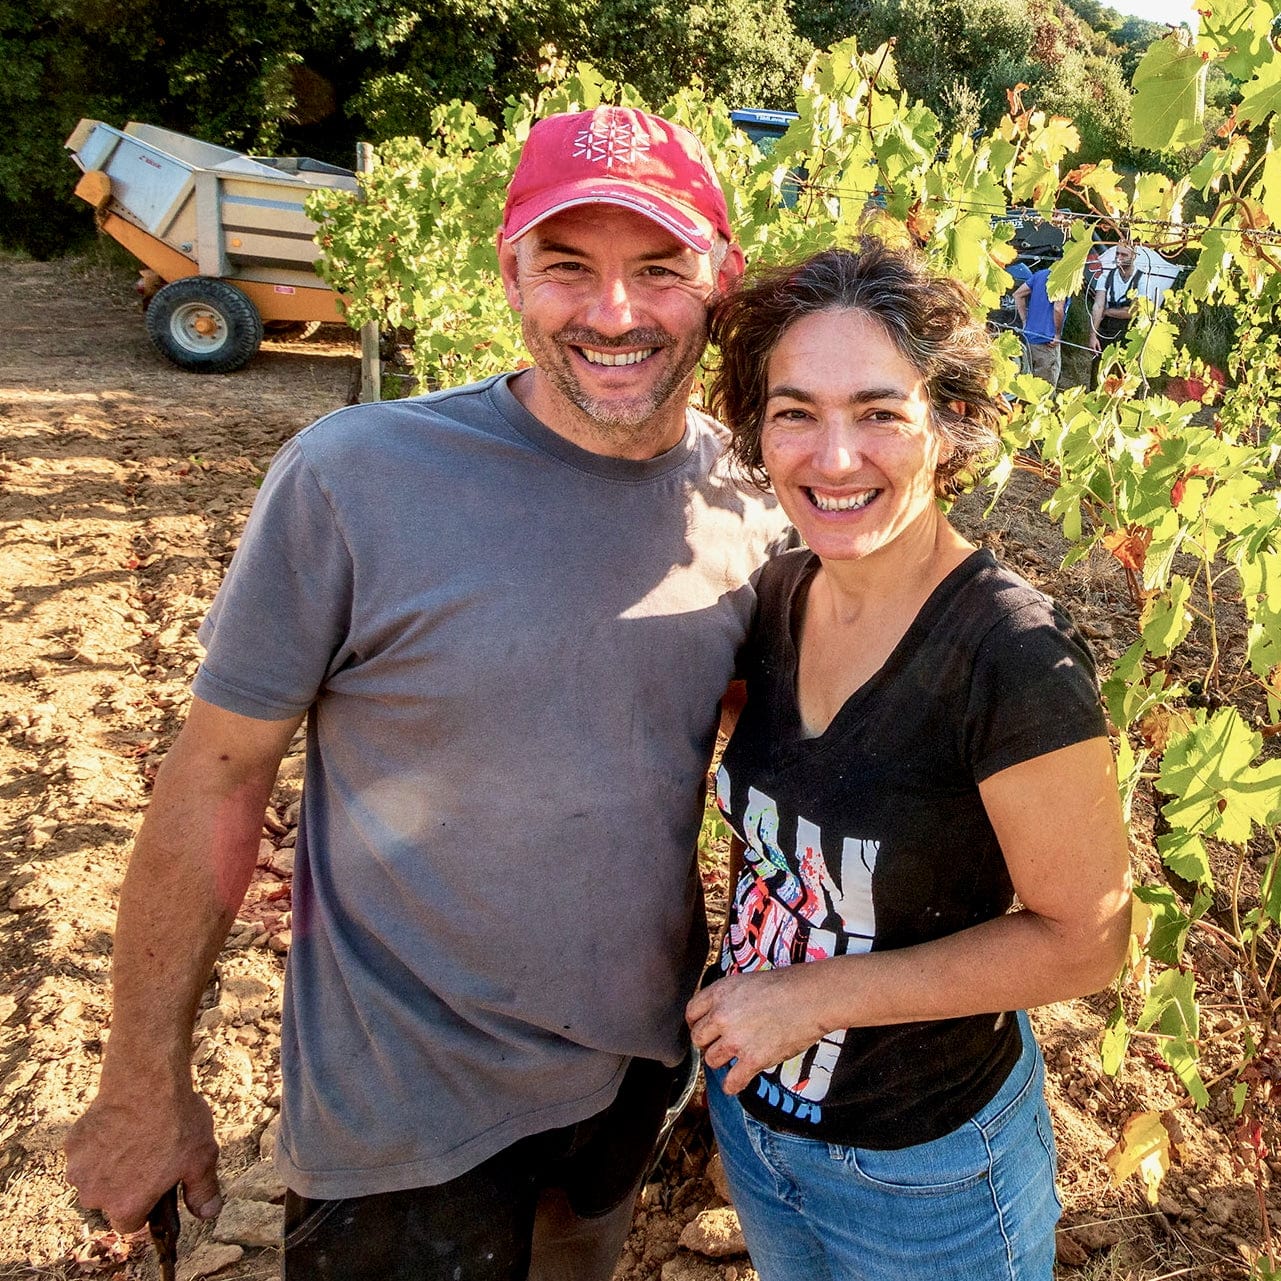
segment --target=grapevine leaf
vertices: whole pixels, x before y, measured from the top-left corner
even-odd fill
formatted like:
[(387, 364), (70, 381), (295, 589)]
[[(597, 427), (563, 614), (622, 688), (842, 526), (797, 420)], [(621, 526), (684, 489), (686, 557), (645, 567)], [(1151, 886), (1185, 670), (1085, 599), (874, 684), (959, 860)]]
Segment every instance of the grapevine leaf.
[(1262, 206), (1273, 225), (1281, 225), (1281, 151), (1271, 150), (1266, 157), (1260, 186)]
[(1174, 185), (1169, 176), (1159, 173), (1141, 173), (1135, 180), (1134, 196), (1130, 208), (1131, 216), (1138, 218), (1160, 218), (1167, 212), (1167, 202)]
[(1244, 1081), (1239, 1081), (1233, 1088), (1232, 1098), (1233, 1114), (1234, 1117), (1239, 1117), (1244, 1106), (1248, 1095), (1248, 1084)]
[(1203, 230), (1201, 236), (1201, 250), (1194, 268), (1182, 287), (1194, 298), (1203, 298), (1209, 296), (1223, 278), (1224, 271), (1232, 258), (1233, 249), (1231, 233), (1226, 228), (1210, 227)]
[(1152, 655), (1160, 657), (1166, 656), (1186, 638), (1194, 619), (1188, 605), (1192, 590), (1191, 583), (1183, 576), (1175, 576), (1169, 584), (1166, 593), (1151, 598), (1145, 607), (1141, 622), (1141, 629), (1145, 644)]
[(1272, 55), (1269, 37), (1273, 14), (1271, 6), (1258, 0), (1216, 0), (1203, 11), (1197, 47), (1221, 54), (1223, 71), (1238, 81), (1243, 82)]
[(1117, 758), (1116, 765), (1118, 787), (1122, 800), (1123, 812), (1127, 825), (1131, 819), (1133, 798), (1141, 780), (1142, 767), (1146, 760), (1146, 753), (1136, 753), (1128, 735), (1120, 734), (1116, 754)]
[(1196, 1000), (1194, 975), (1172, 968), (1161, 974), (1154, 982), (1138, 1022), (1139, 1030), (1147, 1030), (1156, 1025), (1163, 1036), (1157, 1046), (1161, 1055), (1178, 1076), (1198, 1106), (1206, 1106), (1208, 1095), (1196, 1066), (1197, 1052), (1196, 1041), (1199, 1029), (1199, 1010)]
[(1274, 59), (1259, 68), (1254, 77), (1246, 87), (1237, 111), (1238, 119), (1257, 125), (1261, 124), (1272, 114), (1281, 109), (1281, 59)]
[(1140, 353), (1140, 366), (1145, 377), (1154, 377), (1164, 370), (1173, 356), (1177, 339), (1177, 329), (1164, 315), (1158, 314), (1149, 318), (1145, 327), (1135, 327), (1142, 342)]
[(1107, 1021), (1100, 1048), (1102, 1071), (1109, 1076), (1116, 1076), (1122, 1065), (1129, 1042), (1129, 1031), (1119, 999)]
[(968, 215), (957, 220), (947, 235), (949, 254), (955, 272), (963, 278), (969, 280), (977, 278), (985, 271), (987, 264), (986, 243), (990, 235), (990, 227), (987, 219), (973, 215)]
[(1276, 923), (1281, 923), (1281, 857), (1274, 853), (1261, 882), (1260, 891), (1260, 907), (1266, 917)]
[(1157, 848), (1165, 865), (1187, 881), (1208, 885), (1212, 884), (1212, 873), (1203, 841), (1197, 834), (1184, 831), (1163, 834), (1157, 841)]
[(1064, 245), (1062, 257), (1052, 265), (1047, 283), (1047, 291), (1050, 298), (1056, 301), (1075, 293), (1080, 284), (1088, 256), (1093, 246), (1092, 227), (1084, 221), (1077, 221), (1072, 226)]
[(1172, 828), (1197, 832), (1239, 845), (1249, 840), (1255, 825), (1266, 826), (1281, 809), (1281, 761), (1270, 761), (1257, 766), (1252, 764), (1262, 748), (1262, 736), (1250, 730), (1234, 707), (1220, 709), (1170, 746), (1163, 758), (1157, 786), (1171, 797), (1161, 809)]
[(1212, 190), (1217, 191), (1223, 178), (1236, 174), (1249, 155), (1250, 146), (1248, 137), (1244, 134), (1235, 134), (1229, 141), (1227, 146), (1207, 151), (1188, 176), (1190, 184), (1204, 194)]
[(1241, 576), (1241, 595), (1250, 624), (1246, 648), (1254, 674), (1266, 678), (1281, 661), (1281, 551), (1268, 550), (1241, 560), (1236, 569)]
[(1163, 887), (1138, 885), (1134, 887), (1134, 897), (1146, 906), (1150, 919), (1150, 931), (1147, 941), (1147, 950), (1154, 960), (1169, 966), (1176, 966), (1181, 963), (1183, 951), (1192, 920), (1172, 891)]
[(1133, 81), (1136, 92), (1132, 107), (1132, 138), (1135, 145), (1157, 151), (1193, 145), (1202, 139), (1206, 64), (1199, 53), (1185, 46), (1176, 37), (1168, 36), (1152, 43), (1136, 68)]
[(1121, 1139), (1106, 1156), (1107, 1163), (1112, 1172), (1112, 1180), (1117, 1186), (1136, 1173), (1141, 1176), (1149, 1203), (1156, 1206), (1159, 1196), (1159, 1186), (1171, 1164), (1171, 1138), (1158, 1111), (1145, 1111), (1130, 1118), (1125, 1124)]
[(1082, 192), (1094, 194), (1106, 209), (1117, 212), (1125, 205), (1126, 197), (1121, 175), (1117, 173), (1110, 159), (1104, 159), (1096, 165), (1084, 165), (1069, 174), (1067, 181), (1076, 185)]

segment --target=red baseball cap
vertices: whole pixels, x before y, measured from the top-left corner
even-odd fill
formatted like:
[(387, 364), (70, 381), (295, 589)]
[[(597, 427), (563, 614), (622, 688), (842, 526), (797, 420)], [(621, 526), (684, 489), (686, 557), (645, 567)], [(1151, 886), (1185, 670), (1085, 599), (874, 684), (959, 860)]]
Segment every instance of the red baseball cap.
[(553, 115), (534, 123), (509, 185), (502, 226), (503, 239), (513, 242), (549, 216), (578, 205), (604, 203), (631, 209), (656, 222), (697, 252), (708, 253), (717, 233), (732, 241), (725, 198), (702, 143), (685, 128), (639, 110), (604, 105), (591, 111)]

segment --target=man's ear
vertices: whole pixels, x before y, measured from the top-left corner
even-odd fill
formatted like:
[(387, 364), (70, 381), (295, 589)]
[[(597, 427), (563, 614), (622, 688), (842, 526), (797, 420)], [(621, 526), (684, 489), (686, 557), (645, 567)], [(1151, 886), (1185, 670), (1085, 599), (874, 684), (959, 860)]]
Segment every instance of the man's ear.
[(513, 310), (518, 313), (522, 310), (521, 298), (518, 282), (518, 267), (516, 246), (506, 241), (500, 229), (496, 236), (496, 246), (501, 276), (507, 301)]
[(729, 246), (716, 278), (715, 288), (718, 293), (726, 292), (740, 280), (745, 270), (745, 259), (741, 248), (737, 242), (733, 242)]

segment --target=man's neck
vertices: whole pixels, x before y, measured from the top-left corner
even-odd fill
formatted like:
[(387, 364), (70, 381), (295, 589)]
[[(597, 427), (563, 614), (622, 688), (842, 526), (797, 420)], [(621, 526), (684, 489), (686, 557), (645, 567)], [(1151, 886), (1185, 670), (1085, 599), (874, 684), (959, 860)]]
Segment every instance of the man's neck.
[(551, 431), (588, 452), (607, 457), (643, 461), (660, 456), (681, 443), (686, 433), (686, 409), (692, 386), (692, 378), (674, 393), (658, 411), (636, 426), (600, 424), (556, 390), (538, 368), (523, 370), (508, 382), (509, 387), (520, 404)]

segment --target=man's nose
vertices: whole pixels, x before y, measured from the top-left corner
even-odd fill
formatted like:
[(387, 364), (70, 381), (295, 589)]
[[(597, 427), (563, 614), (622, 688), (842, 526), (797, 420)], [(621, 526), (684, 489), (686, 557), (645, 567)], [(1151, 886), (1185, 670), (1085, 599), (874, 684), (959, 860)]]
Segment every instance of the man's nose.
[(599, 290), (593, 300), (589, 319), (591, 326), (607, 334), (620, 334), (634, 327), (632, 299), (626, 283), (621, 277), (603, 279)]

